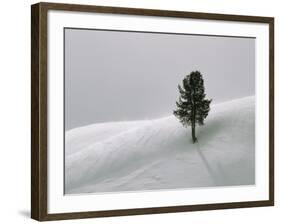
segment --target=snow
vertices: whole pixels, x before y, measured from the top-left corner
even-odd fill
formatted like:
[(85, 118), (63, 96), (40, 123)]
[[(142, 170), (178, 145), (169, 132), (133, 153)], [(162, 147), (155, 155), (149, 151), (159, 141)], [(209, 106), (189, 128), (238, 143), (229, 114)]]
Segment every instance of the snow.
[(71, 194), (152, 190), (203, 187), (234, 186), (239, 185), (255, 185), (255, 98), (251, 96), (214, 105), (211, 105), (211, 109), (204, 126), (195, 128), (199, 143), (192, 144), (191, 128), (184, 128), (173, 115), (158, 119), (152, 120), (102, 123), (78, 128), (67, 131), (65, 137), (66, 144), (65, 151), (65, 194)]

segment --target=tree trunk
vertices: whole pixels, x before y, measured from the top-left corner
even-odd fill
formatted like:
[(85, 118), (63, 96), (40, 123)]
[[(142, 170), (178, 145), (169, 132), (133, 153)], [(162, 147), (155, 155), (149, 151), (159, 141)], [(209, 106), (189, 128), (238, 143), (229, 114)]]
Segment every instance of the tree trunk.
[(195, 124), (196, 120), (195, 122), (196, 114), (196, 106), (194, 96), (194, 90), (193, 88), (192, 99), (192, 108), (193, 106), (192, 111), (192, 135), (193, 143), (197, 142), (197, 139), (195, 133), (195, 126), (196, 122)]
[(197, 142), (197, 139), (195, 133), (195, 122), (196, 112), (196, 108), (194, 103), (194, 99), (193, 98), (193, 103), (192, 118), (192, 135), (193, 143)]
[(192, 123), (192, 135), (193, 143), (197, 142), (197, 139), (195, 133), (195, 123)]

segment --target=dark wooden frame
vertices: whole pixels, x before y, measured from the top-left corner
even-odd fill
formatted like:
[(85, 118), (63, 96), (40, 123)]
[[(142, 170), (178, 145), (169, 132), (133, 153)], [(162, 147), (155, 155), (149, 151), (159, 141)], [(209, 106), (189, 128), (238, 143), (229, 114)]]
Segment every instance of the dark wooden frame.
[[(31, 133), (32, 137), (31, 142), (31, 217), (40, 221), (70, 219), (133, 215), (163, 213), (221, 209), (249, 207), (270, 206), (274, 206), (274, 18), (266, 17), (214, 14), (177, 11), (169, 11), (146, 9), (126, 8), (68, 4), (46, 3), (39, 3), (31, 6), (31, 60), (32, 58), (31, 67)], [(228, 203), (223, 203), (196, 205), (161, 207), (115, 210), (78, 212), (72, 213), (48, 214), (47, 207), (47, 121), (47, 30), (47, 14), (48, 10), (59, 10), (89, 12), (153, 16), (169, 17), (232, 21), (262, 23), (269, 24), (269, 117), (269, 200), (259, 201), (248, 201)]]

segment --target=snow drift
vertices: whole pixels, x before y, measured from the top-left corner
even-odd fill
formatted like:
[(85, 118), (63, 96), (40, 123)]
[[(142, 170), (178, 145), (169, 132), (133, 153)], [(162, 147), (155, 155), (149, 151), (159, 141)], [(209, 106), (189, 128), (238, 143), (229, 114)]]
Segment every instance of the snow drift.
[(191, 136), (191, 128), (184, 128), (174, 116), (170, 116), (154, 120), (123, 122), (115, 122), (96, 124), (67, 131), (65, 137), (65, 194), (147, 190), (165, 189), (244, 185), (250, 185), (255, 183), (255, 104), (254, 97), (247, 97), (211, 106), (211, 110), (204, 126), (195, 128), (199, 143), (193, 144)]

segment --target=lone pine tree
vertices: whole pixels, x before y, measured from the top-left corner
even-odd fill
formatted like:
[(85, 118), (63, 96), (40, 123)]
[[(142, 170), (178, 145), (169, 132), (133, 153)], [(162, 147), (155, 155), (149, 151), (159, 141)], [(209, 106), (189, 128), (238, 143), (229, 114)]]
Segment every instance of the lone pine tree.
[(179, 100), (176, 103), (177, 109), (172, 113), (177, 117), (184, 127), (191, 126), (192, 130), (192, 135), (193, 143), (197, 142), (195, 131), (196, 124), (200, 125), (204, 125), (204, 120), (208, 115), (209, 110), (210, 112), (210, 106), (211, 100), (205, 99), (206, 93), (205, 95), (204, 81), (202, 75), (199, 71), (193, 71), (183, 79), (182, 84), (182, 88), (179, 84), (178, 87), (180, 94)]

